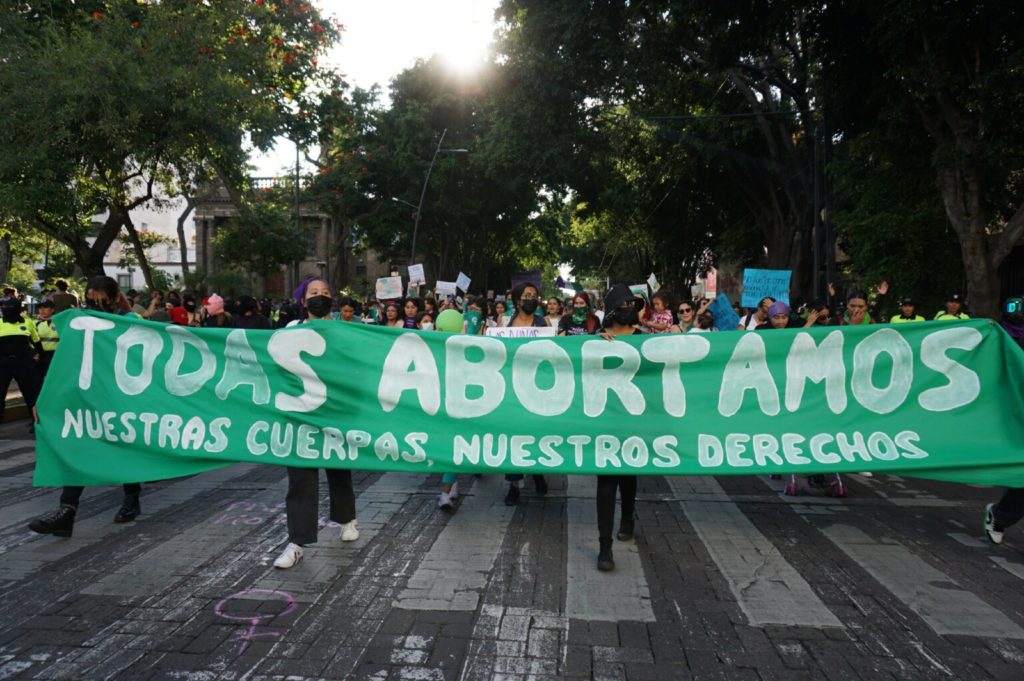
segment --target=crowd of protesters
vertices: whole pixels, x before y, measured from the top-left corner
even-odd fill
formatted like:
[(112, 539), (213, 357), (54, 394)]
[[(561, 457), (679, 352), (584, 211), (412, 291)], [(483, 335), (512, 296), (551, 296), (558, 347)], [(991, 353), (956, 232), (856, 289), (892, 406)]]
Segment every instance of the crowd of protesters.
[[(0, 386), (5, 394), (11, 381), (16, 380), (28, 406), (33, 407), (60, 338), (52, 321), (53, 314), (80, 307), (157, 322), (193, 327), (269, 330), (329, 319), (423, 331), (434, 331), (446, 310), (456, 311), (462, 334), (482, 334), (495, 327), (553, 327), (558, 336), (596, 335), (612, 341), (624, 335), (745, 331), (926, 321), (912, 296), (898, 299), (898, 313), (887, 318), (884, 312), (889, 286), (883, 281), (872, 296), (856, 288), (840, 297), (830, 283), (827, 296), (792, 309), (788, 303), (767, 296), (751, 309), (734, 308), (728, 328), (720, 328), (710, 298), (678, 299), (667, 291), (614, 285), (600, 299), (595, 292), (577, 291), (568, 297), (554, 296), (542, 300), (539, 286), (526, 282), (498, 296), (410, 296), (402, 299), (362, 301), (347, 295), (335, 295), (326, 281), (310, 277), (286, 300), (249, 296), (200, 295), (182, 291), (121, 292), (113, 278), (92, 277), (81, 300), (63, 279), (37, 303), (34, 316), (28, 313), (17, 291), (7, 287), (0, 298)], [(303, 546), (317, 540), (316, 516), (319, 476), (315, 469), (289, 468), (289, 488), (286, 502), (289, 542), (274, 564), (281, 568), (290, 568), (302, 558)], [(633, 537), (636, 479), (630, 476), (599, 476), (597, 497), (600, 543), (598, 569), (614, 569), (611, 536), (617, 492), (621, 497), (622, 518), (617, 538), (625, 542)], [(342, 541), (358, 539), (351, 471), (328, 471), (332, 520), (341, 526)], [(32, 520), (32, 531), (70, 537), (82, 487), (64, 487), (57, 511)], [(999, 543), (1004, 530), (1024, 516), (1024, 490), (1010, 490), (999, 503), (986, 508), (985, 531), (990, 540)], [(1017, 343), (1024, 346), (1024, 299), (1007, 300), (1002, 325)], [(140, 484), (124, 485), (124, 503), (113, 520), (126, 523), (140, 514)], [(960, 295), (953, 292), (930, 320), (969, 319)], [(452, 511), (459, 492), (455, 474), (444, 475), (438, 507)], [(522, 475), (507, 475), (506, 505), (516, 505), (520, 501)], [(533, 475), (535, 493), (545, 495), (549, 487), (543, 475)], [(5, 405), (0, 401), (0, 419)]]

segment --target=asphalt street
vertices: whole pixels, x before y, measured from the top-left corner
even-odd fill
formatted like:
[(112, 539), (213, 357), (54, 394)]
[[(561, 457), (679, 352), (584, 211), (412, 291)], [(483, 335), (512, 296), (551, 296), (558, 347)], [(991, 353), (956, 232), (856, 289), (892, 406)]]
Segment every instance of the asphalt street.
[(784, 496), (783, 482), (765, 477), (644, 478), (640, 480), (636, 539), (614, 544), (615, 572), (598, 573), (594, 478), (553, 476), (547, 496), (538, 496), (528, 478), (520, 505), (506, 508), (501, 476), (459, 476), (462, 493), (452, 514), (437, 509), (438, 477), (360, 472), (355, 475), (360, 540), (342, 544), (336, 527), (322, 526), (319, 541), (292, 570), (271, 566), (285, 540), (285, 469), (271, 465), (236, 465), (197, 476), (144, 484), (141, 517), (124, 525), (111, 522), (122, 497), (119, 487), (87, 488), (71, 539), (32, 534), (27, 521), (57, 506), (58, 490), (31, 486), (35, 443), (22, 421), (0, 427), (0, 679), (368, 679), (443, 680), (588, 678), (639, 681), (650, 679), (804, 680), (1024, 679), (1024, 526), (1008, 531), (1003, 546), (990, 546), (982, 537), (982, 510), (1001, 490), (882, 475), (846, 475), (849, 497)]

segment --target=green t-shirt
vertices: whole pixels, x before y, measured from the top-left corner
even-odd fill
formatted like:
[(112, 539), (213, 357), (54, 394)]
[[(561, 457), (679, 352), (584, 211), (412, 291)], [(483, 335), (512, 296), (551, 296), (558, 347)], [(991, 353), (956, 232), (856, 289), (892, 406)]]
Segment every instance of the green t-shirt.
[(478, 334), (483, 320), (481, 313), (473, 310), (465, 312), (464, 316), (464, 320), (466, 323), (466, 333), (470, 335), (474, 335)]

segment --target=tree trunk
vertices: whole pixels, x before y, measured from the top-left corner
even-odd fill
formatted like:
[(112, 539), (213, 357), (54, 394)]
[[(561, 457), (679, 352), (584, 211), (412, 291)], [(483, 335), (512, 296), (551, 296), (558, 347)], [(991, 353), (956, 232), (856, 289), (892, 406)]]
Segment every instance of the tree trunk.
[(196, 202), (194, 198), (186, 195), (184, 197), (186, 201), (186, 208), (180, 215), (177, 220), (177, 231), (181, 261), (182, 273), (183, 280), (190, 274), (188, 262), (188, 248), (185, 236), (185, 222), (188, 217), (196, 206)]
[(0, 237), (0, 284), (7, 281), (11, 263), (10, 237), (7, 235)]
[(152, 274), (152, 270), (148, 262), (148, 258), (143, 245), (129, 215), (125, 213), (123, 223), (134, 249), (140, 268), (142, 271), (147, 288), (151, 291), (156, 289)]

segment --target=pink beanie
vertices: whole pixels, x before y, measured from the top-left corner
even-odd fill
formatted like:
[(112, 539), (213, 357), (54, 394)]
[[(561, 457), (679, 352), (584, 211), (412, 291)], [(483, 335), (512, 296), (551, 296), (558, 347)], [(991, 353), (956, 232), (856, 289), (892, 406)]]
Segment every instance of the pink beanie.
[(217, 294), (212, 294), (207, 300), (204, 306), (209, 315), (217, 315), (224, 312), (224, 301), (222, 297)]

